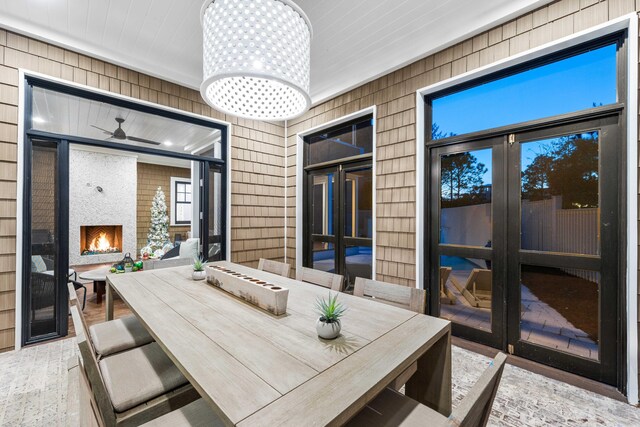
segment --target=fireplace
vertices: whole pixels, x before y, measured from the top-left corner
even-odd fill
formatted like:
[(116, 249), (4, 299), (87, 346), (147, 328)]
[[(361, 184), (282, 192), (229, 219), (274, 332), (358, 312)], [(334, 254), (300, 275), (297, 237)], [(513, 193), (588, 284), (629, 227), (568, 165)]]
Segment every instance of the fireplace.
[(122, 225), (86, 225), (80, 227), (80, 253), (82, 256), (122, 253)]

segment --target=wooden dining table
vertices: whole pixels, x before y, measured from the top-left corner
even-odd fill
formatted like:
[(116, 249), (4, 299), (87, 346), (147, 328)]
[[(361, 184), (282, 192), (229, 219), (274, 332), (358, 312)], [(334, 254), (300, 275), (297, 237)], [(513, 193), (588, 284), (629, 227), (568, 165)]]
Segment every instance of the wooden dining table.
[(192, 281), (190, 266), (107, 276), (107, 320), (113, 319), (113, 292), (118, 294), (219, 417), (228, 425), (247, 426), (275, 426), (340, 425), (346, 422), (387, 386), (417, 362), (417, 369), (406, 384), (405, 394), (448, 416), (451, 411), (451, 322), (352, 295), (340, 294), (338, 300), (348, 308), (342, 320), (341, 336), (333, 340), (323, 340), (317, 336), (315, 325), (318, 315), (314, 309), (316, 300), (330, 295), (328, 289), (221, 260), (214, 263), (289, 289), (286, 315), (275, 316), (202, 281)]

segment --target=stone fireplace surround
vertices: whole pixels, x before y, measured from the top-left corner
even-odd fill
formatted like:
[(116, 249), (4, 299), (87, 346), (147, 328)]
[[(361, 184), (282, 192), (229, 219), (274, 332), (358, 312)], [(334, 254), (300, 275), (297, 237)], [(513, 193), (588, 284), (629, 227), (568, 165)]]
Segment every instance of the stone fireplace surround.
[[(132, 257), (136, 258), (137, 194), (137, 159), (135, 155), (117, 154), (89, 151), (83, 147), (71, 146), (69, 164), (69, 262), (70, 266), (118, 262), (123, 258), (125, 253), (130, 252)], [(122, 227), (122, 236), (121, 240), (122, 252), (81, 256), (81, 226), (87, 225), (117, 225)]]

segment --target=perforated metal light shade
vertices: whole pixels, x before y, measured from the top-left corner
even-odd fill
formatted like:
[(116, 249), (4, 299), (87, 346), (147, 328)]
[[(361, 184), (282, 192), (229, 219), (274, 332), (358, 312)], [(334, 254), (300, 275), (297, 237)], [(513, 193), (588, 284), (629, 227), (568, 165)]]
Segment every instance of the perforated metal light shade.
[(244, 118), (264, 120), (281, 120), (290, 119), (300, 115), (308, 109), (311, 103), (309, 92), (311, 25), (303, 11), (290, 0), (206, 0), (201, 11), (201, 20), (203, 31), (203, 82), (201, 86), (201, 95), (208, 104), (217, 110)]

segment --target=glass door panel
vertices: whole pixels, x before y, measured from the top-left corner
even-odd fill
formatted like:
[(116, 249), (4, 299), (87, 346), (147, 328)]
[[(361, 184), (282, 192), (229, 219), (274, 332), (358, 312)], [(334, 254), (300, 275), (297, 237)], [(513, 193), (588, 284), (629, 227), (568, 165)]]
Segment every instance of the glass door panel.
[(600, 214), (599, 191), (599, 152), (598, 148), (599, 132), (595, 131), (576, 133), (522, 143), (520, 148), (521, 182), (521, 248), (527, 250), (596, 255), (600, 254), (600, 233), (599, 224)]
[(345, 165), (340, 164), (324, 169), (307, 172), (307, 206), (305, 214), (306, 229), (308, 234), (305, 258), (305, 265), (321, 270), (344, 275), (348, 286), (353, 285), (356, 277), (371, 278), (373, 261), (372, 250), (373, 225), (372, 170), (371, 165), (360, 163)]
[(508, 341), (516, 354), (611, 384), (616, 383), (617, 344), (618, 264), (619, 242), (618, 234), (619, 208), (618, 164), (619, 142), (616, 137), (617, 117), (609, 117), (547, 129), (520, 133), (513, 136), (516, 141), (508, 150), (510, 216), (519, 219), (509, 223), (508, 276)]
[(492, 229), (492, 150), (490, 148), (443, 155), (440, 160), (440, 204), (440, 243), (470, 246), (491, 247)]
[(58, 143), (54, 141), (33, 140), (28, 142), (25, 147), (29, 156), (30, 170), (29, 184), (26, 190), (29, 203), (26, 214), (29, 232), (25, 254), (31, 262), (25, 265), (24, 301), (25, 305), (23, 345), (66, 334), (67, 326), (67, 312), (62, 308), (67, 307), (66, 288), (68, 269), (67, 247), (68, 238), (59, 231), (66, 230), (65, 222), (67, 217), (60, 214), (67, 211), (59, 208), (65, 199), (61, 193), (61, 180), (65, 182), (67, 170)]
[(345, 169), (343, 175), (343, 202), (344, 210), (341, 216), (344, 226), (344, 266), (343, 271), (347, 281), (347, 286), (353, 286), (357, 277), (370, 279), (372, 275), (373, 200), (372, 193), (372, 168), (368, 166), (364, 168), (353, 168)]
[(334, 225), (333, 221), (334, 217), (334, 182), (335, 172), (330, 172), (319, 175), (312, 176), (312, 185), (311, 198), (312, 202), (311, 219), (311, 226), (312, 234), (317, 235), (334, 236)]
[(225, 252), (223, 238), (223, 227), (226, 211), (225, 192), (223, 188), (223, 176), (224, 170), (220, 165), (209, 162), (200, 162), (200, 176), (202, 180), (202, 185), (200, 188), (200, 200), (199, 204), (200, 212), (200, 237), (202, 244), (202, 257), (209, 261), (215, 261), (225, 259)]
[(437, 285), (438, 293), (436, 298), (433, 291), (430, 306), (438, 315), (453, 322), (454, 331), (459, 335), (491, 345), (499, 344), (502, 339), (501, 321), (503, 317), (502, 296), (502, 269), (494, 270), (503, 265), (503, 259), (495, 259), (494, 252), (503, 248), (504, 223), (502, 211), (496, 208), (496, 202), (501, 208), (505, 202), (502, 193), (502, 169), (493, 165), (499, 164), (503, 155), (502, 138), (431, 149), (431, 188), (435, 190), (431, 194), (431, 266), (432, 291)]

